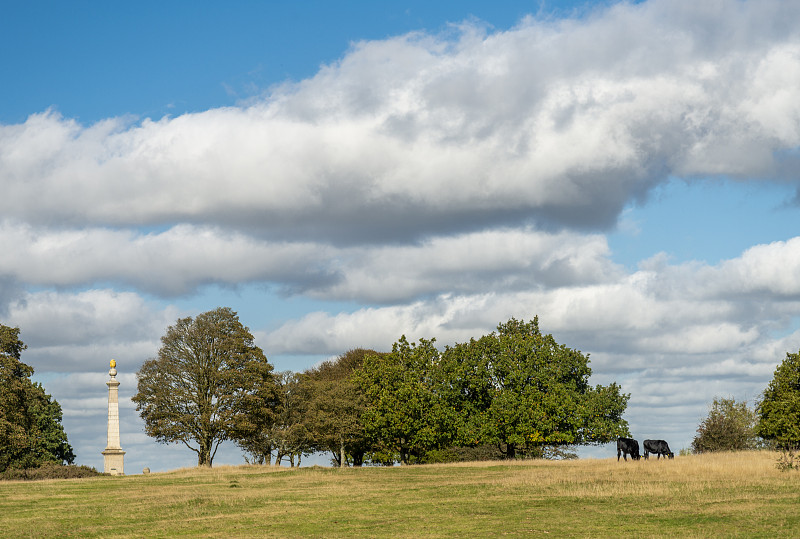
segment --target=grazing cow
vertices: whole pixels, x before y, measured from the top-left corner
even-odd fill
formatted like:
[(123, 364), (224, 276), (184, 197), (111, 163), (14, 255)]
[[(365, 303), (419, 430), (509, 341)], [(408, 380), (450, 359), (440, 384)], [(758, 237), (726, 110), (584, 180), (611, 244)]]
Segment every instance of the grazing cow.
[(621, 454), (626, 462), (628, 453), (633, 460), (640, 460), (639, 445), (636, 440), (627, 438), (619, 438), (617, 441), (617, 450), (618, 462)]
[(648, 459), (650, 453), (657, 454), (657, 461), (663, 455), (665, 458), (674, 459), (674, 453), (670, 449), (666, 441), (662, 440), (644, 440), (643, 444), (644, 452), (644, 458)]

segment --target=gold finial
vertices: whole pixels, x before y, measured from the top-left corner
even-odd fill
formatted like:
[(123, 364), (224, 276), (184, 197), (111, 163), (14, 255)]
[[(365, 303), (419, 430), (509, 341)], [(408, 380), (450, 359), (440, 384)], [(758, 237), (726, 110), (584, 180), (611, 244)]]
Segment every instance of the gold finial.
[(116, 366), (116, 361), (113, 359), (111, 359), (110, 362), (110, 368), (114, 369)]

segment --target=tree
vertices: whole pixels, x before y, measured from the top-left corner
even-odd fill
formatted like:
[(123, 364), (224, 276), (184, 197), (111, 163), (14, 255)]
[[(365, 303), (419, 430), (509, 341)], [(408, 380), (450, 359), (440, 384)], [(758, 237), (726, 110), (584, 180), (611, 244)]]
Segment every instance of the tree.
[(198, 454), (198, 466), (211, 466), (219, 444), (226, 440), (239, 440), (269, 427), (274, 418), (276, 391), (272, 366), (254, 341), (249, 329), (241, 324), (236, 313), (229, 308), (218, 308), (197, 316), (180, 319), (163, 336), (157, 358), (146, 361), (137, 373), (138, 392), (132, 399), (145, 423), (145, 433), (162, 443), (182, 443)]
[(627, 423), (622, 417), (629, 398), (617, 384), (591, 386), (588, 381), (591, 374), (586, 355), (557, 343), (553, 337), (540, 332), (537, 318), (528, 323), (513, 318), (489, 335), (447, 348), (441, 355), (429, 340), (420, 340), (418, 345), (409, 344), (404, 337), (394, 344), (392, 353), (382, 358), (367, 355), (361, 368), (353, 376), (365, 394), (368, 404), (362, 417), (367, 433), (389, 450), (399, 454), (402, 463), (424, 459), (427, 452), (444, 448), (494, 445), (508, 458), (523, 456), (567, 455), (563, 449), (568, 446), (605, 443), (629, 434)]
[(0, 324), (0, 473), (9, 468), (34, 468), (47, 463), (70, 464), (74, 462), (75, 457), (62, 425), (62, 411), (59, 403), (46, 394), (41, 384), (29, 380), (35, 370), (21, 361), (21, 353), (27, 347), (19, 338), (19, 328), (13, 328)]
[(296, 461), (299, 467), (301, 457), (312, 452), (312, 444), (309, 432), (305, 423), (308, 398), (305, 387), (301, 383), (302, 375), (289, 371), (285, 371), (278, 374), (278, 403), (275, 420), (271, 428), (265, 433), (271, 447), (276, 453), (276, 465), (280, 465), (283, 456), (289, 457), (290, 466), (294, 467)]
[(721, 451), (749, 450), (758, 448), (758, 436), (755, 429), (757, 418), (756, 412), (747, 406), (747, 401), (737, 402), (732, 398), (719, 398), (715, 397), (708, 416), (701, 422), (697, 429), (697, 434), (692, 442), (692, 451), (698, 453)]
[(419, 458), (429, 450), (437, 448), (447, 443), (450, 430), (442, 421), (434, 385), (435, 370), (440, 356), (431, 340), (420, 339), (419, 344), (409, 343), (403, 335), (398, 342), (394, 343), (392, 352), (384, 355), (368, 355), (364, 358), (363, 365), (353, 373), (353, 380), (364, 394), (367, 402), (362, 418), (367, 437), (376, 444), (378, 451), (398, 455), (401, 464), (410, 464), (412, 457)]
[(317, 450), (331, 452), (336, 463), (341, 467), (346, 466), (349, 456), (354, 466), (361, 466), (370, 447), (361, 418), (366, 406), (366, 399), (363, 393), (351, 378), (352, 373), (363, 365), (364, 359), (367, 355), (382, 356), (373, 350), (353, 349), (341, 355), (333, 361), (327, 361), (305, 372), (302, 383), (306, 386), (309, 399), (306, 414), (306, 423), (313, 439)]
[(787, 353), (786, 357), (776, 370), (772, 380), (764, 391), (762, 399), (758, 406), (758, 418), (757, 431), (759, 435), (765, 439), (774, 441), (779, 448), (794, 450), (800, 448), (800, 351), (796, 353)]
[(591, 374), (587, 355), (557, 343), (552, 336), (541, 334), (536, 316), (532, 322), (512, 320), (497, 326), (497, 331), (475, 340), (446, 349), (440, 366), (444, 377), (438, 384), (447, 403), (446, 409), (454, 409), (458, 416), (455, 423), (457, 430), (456, 440), (461, 444), (476, 446), (487, 443), (497, 444), (507, 457), (526, 456), (543, 456), (554, 447), (605, 443), (629, 434), (627, 423), (622, 417), (630, 395), (622, 394), (617, 384), (590, 386), (588, 380)]

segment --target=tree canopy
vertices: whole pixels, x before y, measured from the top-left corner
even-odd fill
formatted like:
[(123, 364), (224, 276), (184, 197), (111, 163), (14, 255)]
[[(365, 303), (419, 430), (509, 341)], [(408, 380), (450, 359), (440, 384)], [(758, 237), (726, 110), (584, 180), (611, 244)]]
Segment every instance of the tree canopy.
[(74, 462), (75, 457), (62, 425), (62, 410), (58, 402), (45, 392), (41, 384), (29, 380), (35, 370), (21, 361), (21, 354), (27, 347), (19, 338), (19, 328), (13, 328), (0, 324), (0, 473), (9, 468), (34, 468), (47, 463), (70, 464)]
[(446, 349), (442, 358), (443, 386), (449, 404), (459, 413), (457, 440), (465, 444), (493, 443), (498, 445), (508, 458), (514, 458), (520, 450), (523, 455), (540, 456), (547, 446), (581, 445), (607, 442), (628, 434), (627, 422), (622, 418), (629, 396), (621, 393), (618, 384), (591, 387), (588, 382), (591, 372), (587, 355), (557, 343), (552, 335), (541, 333), (536, 316), (530, 323), (513, 319), (498, 325), (497, 331), (475, 340)]
[(758, 406), (758, 423), (756, 429), (759, 435), (765, 439), (774, 441), (780, 447), (786, 449), (795, 449), (800, 448), (800, 352), (796, 353), (787, 353), (786, 357), (776, 370), (773, 378), (763, 393), (762, 399)]
[(440, 422), (442, 409), (438, 404), (434, 384), (435, 370), (438, 364), (439, 354), (432, 341), (423, 339), (417, 344), (409, 343), (403, 335), (394, 345), (391, 353), (383, 355), (368, 354), (364, 359), (362, 366), (353, 373), (353, 379), (365, 396), (367, 404), (361, 418), (367, 436), (378, 450), (398, 455), (401, 463), (409, 464), (412, 456), (418, 458), (427, 451), (442, 446), (450, 434), (449, 426)]
[(366, 397), (350, 377), (353, 371), (362, 366), (366, 355), (381, 355), (373, 350), (352, 349), (332, 360), (326, 361), (304, 372), (303, 382), (308, 400), (305, 422), (317, 450), (330, 452), (340, 467), (346, 465), (349, 459), (354, 466), (361, 466), (370, 447), (362, 420), (362, 416), (366, 405)]
[(273, 426), (266, 432), (270, 447), (275, 450), (276, 465), (280, 465), (283, 456), (288, 457), (290, 466), (294, 467), (295, 461), (299, 467), (300, 460), (303, 456), (311, 453), (313, 444), (306, 424), (309, 396), (306, 388), (302, 383), (302, 374), (289, 371), (283, 371), (277, 375), (278, 385), (278, 401), (276, 409), (276, 416)]
[(367, 406), (363, 416), (368, 434), (397, 453), (404, 463), (431, 450), (452, 446), (496, 445), (507, 458), (544, 455), (546, 448), (604, 443), (629, 434), (627, 422), (622, 417), (629, 398), (617, 384), (590, 386), (589, 356), (557, 343), (552, 336), (540, 333), (537, 318), (529, 322), (512, 319), (499, 325), (496, 332), (447, 348), (440, 354), (430, 340), (421, 339), (416, 345), (402, 337), (393, 347), (392, 353), (383, 357), (367, 356), (354, 378), (367, 396)]
[(229, 308), (218, 308), (200, 315), (180, 319), (166, 330), (157, 358), (146, 361), (137, 373), (138, 392), (132, 399), (144, 421), (146, 433), (162, 443), (182, 443), (198, 454), (198, 465), (211, 466), (219, 444), (226, 440), (240, 440), (269, 428), (273, 420), (277, 396), (273, 368), (259, 347), (255, 346), (253, 337), (248, 328), (242, 325), (236, 313)]

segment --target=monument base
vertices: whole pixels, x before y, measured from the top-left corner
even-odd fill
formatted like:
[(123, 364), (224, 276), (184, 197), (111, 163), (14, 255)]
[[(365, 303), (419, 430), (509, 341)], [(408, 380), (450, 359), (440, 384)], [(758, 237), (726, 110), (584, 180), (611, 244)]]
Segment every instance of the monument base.
[(124, 475), (124, 459), (125, 451), (118, 449), (107, 449), (102, 452), (104, 456), (104, 472), (113, 476), (116, 475)]

